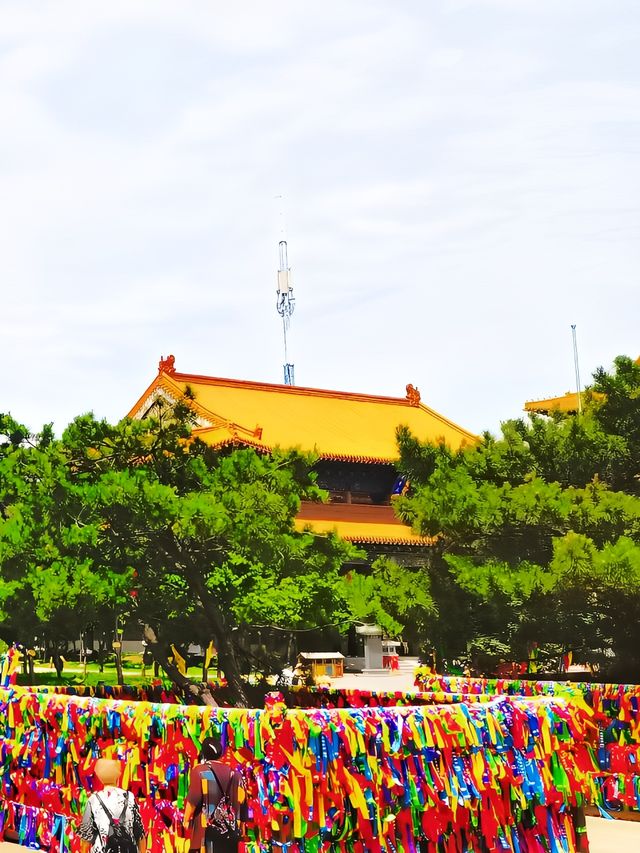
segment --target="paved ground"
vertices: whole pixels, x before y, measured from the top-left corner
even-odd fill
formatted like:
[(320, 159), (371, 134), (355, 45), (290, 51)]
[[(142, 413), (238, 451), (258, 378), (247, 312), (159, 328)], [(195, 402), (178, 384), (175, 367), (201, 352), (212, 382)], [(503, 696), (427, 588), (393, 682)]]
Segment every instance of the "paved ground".
[[(617, 820), (606, 820), (599, 818), (587, 817), (588, 834), (590, 842), (590, 853), (640, 853), (640, 822), (633, 822)], [(17, 853), (16, 845), (0, 842), (0, 853)]]
[(330, 680), (331, 687), (338, 689), (351, 689), (385, 691), (408, 691), (415, 690), (413, 670), (393, 672), (383, 676), (367, 676), (360, 674), (346, 674), (341, 678), (334, 678)]
[(587, 817), (587, 826), (590, 845), (590, 853), (640, 853), (640, 823), (620, 820), (610, 820), (594, 817)]

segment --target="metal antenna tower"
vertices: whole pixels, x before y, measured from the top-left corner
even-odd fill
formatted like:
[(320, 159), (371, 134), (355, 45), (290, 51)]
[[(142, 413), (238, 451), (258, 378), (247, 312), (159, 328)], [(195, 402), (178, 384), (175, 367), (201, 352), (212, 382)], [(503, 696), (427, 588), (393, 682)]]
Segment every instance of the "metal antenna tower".
[(295, 299), (291, 282), (291, 271), (288, 264), (287, 240), (283, 238), (279, 243), (279, 262), (277, 296), (277, 310), (283, 322), (284, 352), (284, 385), (295, 386), (294, 369), (294, 364), (289, 362), (287, 335), (289, 329), (291, 317), (295, 308)]
[(582, 411), (582, 393), (580, 376), (578, 354), (576, 330), (576, 324), (571, 324), (573, 344), (574, 364), (577, 390), (578, 412), (580, 415)]

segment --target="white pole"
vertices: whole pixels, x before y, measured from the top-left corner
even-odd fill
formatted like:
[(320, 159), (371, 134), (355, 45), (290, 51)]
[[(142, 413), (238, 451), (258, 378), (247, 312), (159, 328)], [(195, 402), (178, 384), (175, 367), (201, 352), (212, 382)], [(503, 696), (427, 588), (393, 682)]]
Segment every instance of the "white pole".
[(579, 366), (576, 331), (576, 324), (571, 324), (573, 344), (575, 373), (578, 405), (578, 413), (582, 414), (581, 384)]

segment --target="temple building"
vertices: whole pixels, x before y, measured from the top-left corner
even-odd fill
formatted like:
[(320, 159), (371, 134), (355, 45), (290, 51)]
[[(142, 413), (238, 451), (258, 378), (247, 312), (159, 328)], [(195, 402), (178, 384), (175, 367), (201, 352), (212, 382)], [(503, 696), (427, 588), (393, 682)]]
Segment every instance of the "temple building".
[(570, 414), (578, 412), (578, 392), (567, 391), (564, 395), (540, 400), (525, 401), (524, 411), (539, 414), (549, 415), (555, 412), (563, 414)]
[[(160, 361), (157, 375), (128, 414), (132, 418), (144, 418), (159, 397), (173, 403), (182, 400), (192, 407), (198, 421), (193, 433), (215, 448), (248, 446), (267, 453), (277, 447), (292, 448), (314, 453), (318, 458), (315, 468), (320, 486), (330, 493), (328, 504), (303, 502), (297, 521), (299, 528), (311, 527), (317, 533), (335, 531), (343, 538), (361, 546), (372, 556), (387, 552), (409, 563), (433, 540), (415, 534), (395, 516), (390, 497), (398, 477), (396, 427), (406, 425), (419, 440), (443, 441), (455, 449), (478, 440), (476, 436), (453, 423), (424, 404), (417, 389), (407, 384), (405, 396), (397, 398), (212, 377), (177, 372), (173, 355)], [(183, 397), (189, 389), (189, 400)]]
[[(578, 412), (579, 408), (579, 397), (578, 392), (567, 391), (564, 395), (557, 396), (544, 399), (526, 401), (524, 407), (524, 411), (531, 413), (550, 415), (554, 413), (567, 414), (573, 414)], [(597, 400), (602, 399), (603, 395), (597, 392), (590, 392), (591, 397)], [(636, 360), (636, 364), (640, 365), (640, 356)]]

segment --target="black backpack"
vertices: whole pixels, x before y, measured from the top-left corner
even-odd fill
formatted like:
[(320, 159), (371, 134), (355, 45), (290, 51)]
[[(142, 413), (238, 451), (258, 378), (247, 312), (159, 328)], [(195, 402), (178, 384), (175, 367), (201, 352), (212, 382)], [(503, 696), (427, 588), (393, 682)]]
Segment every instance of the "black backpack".
[(96, 796), (102, 808), (108, 816), (110, 826), (105, 845), (105, 853), (137, 853), (138, 846), (135, 840), (126, 828), (125, 817), (129, 801), (129, 794), (125, 792), (125, 800), (124, 805), (119, 817), (115, 818), (97, 793)]
[(221, 797), (212, 809), (208, 802), (208, 816), (205, 835), (207, 842), (224, 840), (229, 841), (237, 841), (241, 835), (236, 815), (236, 809), (230, 797), (230, 792), (234, 779), (235, 774), (231, 773), (226, 792), (222, 787), (218, 777), (210, 763), (210, 769), (221, 793)]

